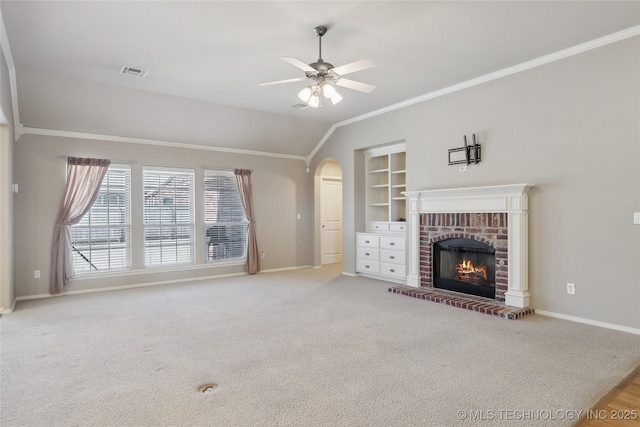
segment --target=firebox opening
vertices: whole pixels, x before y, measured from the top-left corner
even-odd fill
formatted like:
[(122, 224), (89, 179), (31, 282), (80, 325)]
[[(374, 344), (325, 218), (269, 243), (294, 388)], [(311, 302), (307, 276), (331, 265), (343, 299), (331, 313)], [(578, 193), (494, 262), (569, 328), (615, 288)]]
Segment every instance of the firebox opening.
[(433, 287), (479, 296), (495, 299), (495, 249), (488, 245), (472, 239), (460, 238), (454, 238), (441, 241), (434, 244), (433, 252), (434, 258)]

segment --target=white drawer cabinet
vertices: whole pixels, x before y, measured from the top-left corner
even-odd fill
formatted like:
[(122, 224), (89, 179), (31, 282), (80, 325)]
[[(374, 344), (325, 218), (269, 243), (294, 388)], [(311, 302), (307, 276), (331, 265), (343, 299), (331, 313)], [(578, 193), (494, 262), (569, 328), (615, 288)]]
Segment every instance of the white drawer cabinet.
[(363, 233), (357, 233), (357, 246), (359, 247), (380, 248), (379, 236), (371, 234)]
[(406, 240), (404, 235), (400, 235), (365, 233), (356, 233), (356, 241), (357, 245), (356, 254), (356, 271), (365, 276), (397, 283), (406, 283)]
[(401, 278), (404, 280), (406, 277), (406, 270), (405, 265), (394, 264), (386, 263), (380, 263), (379, 271), (381, 275), (386, 275)]
[(405, 237), (395, 236), (380, 236), (380, 248), (383, 249), (400, 250), (405, 251)]
[(406, 253), (401, 251), (395, 250), (389, 250), (383, 249), (379, 251), (379, 258), (381, 262), (393, 263), (398, 264), (405, 265), (406, 263), (405, 259)]
[(357, 259), (357, 270), (360, 272), (377, 274), (380, 272), (379, 267), (379, 262), (377, 261), (361, 259)]

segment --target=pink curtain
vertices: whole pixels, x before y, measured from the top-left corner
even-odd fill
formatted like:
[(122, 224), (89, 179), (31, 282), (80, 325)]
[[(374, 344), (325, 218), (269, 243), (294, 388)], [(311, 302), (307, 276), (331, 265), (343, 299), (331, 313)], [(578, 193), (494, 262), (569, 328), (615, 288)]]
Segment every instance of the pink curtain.
[(252, 196), (251, 174), (251, 170), (239, 169), (234, 169), (241, 199), (246, 216), (249, 222), (247, 233), (247, 246), (246, 269), (249, 274), (254, 274), (259, 272), (259, 256), (255, 228), (255, 219), (253, 211)]
[(57, 294), (61, 292), (68, 279), (74, 277), (75, 273), (72, 260), (72, 251), (69, 232), (67, 227), (78, 223), (86, 213), (90, 210), (98, 195), (102, 182), (111, 162), (109, 160), (68, 157), (67, 162), (67, 177), (63, 202), (56, 221), (53, 237), (51, 267), (50, 294)]

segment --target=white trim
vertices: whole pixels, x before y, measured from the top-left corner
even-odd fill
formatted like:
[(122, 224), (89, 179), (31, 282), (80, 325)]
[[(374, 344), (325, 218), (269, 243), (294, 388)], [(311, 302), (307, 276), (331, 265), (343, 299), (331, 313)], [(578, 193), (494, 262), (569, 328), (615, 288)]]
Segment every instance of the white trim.
[(287, 267), (270, 269), (266, 270), (262, 270), (258, 272), (259, 274), (263, 273), (267, 273), (285, 271), (303, 269), (311, 268), (311, 266), (309, 265), (302, 265), (304, 266), (299, 266)]
[(20, 121), (19, 114), (17, 88), (17, 83), (15, 69), (15, 64), (12, 53), (1, 10), (0, 11), (0, 44), (7, 64), (9, 75), (9, 81), (13, 114), (14, 128), (14, 140), (18, 140), (20, 136), (22, 136), (24, 128)]
[(636, 26), (590, 41), (501, 70), (429, 93), (333, 124), (309, 155), (303, 156), (271, 153), (258, 151), (218, 147), (163, 141), (63, 131), (24, 127), (20, 122), (17, 100), (17, 88), (14, 63), (0, 10), (0, 22), (2, 29), (0, 40), (5, 58), (9, 67), (12, 101), (16, 126), (16, 140), (23, 134), (32, 134), (112, 141), (188, 148), (242, 154), (303, 160), (308, 166), (316, 154), (337, 128), (442, 96), (543, 65), (569, 57), (636, 36), (640, 35), (640, 25)]
[[(4, 309), (0, 314), (7, 314), (13, 311), (17, 301), (32, 300), (37, 299), (52, 298), (69, 295), (92, 293), (145, 287), (195, 281), (215, 279), (242, 276), (249, 276), (245, 271), (240, 273), (234, 273), (201, 277), (177, 279), (162, 281), (151, 282), (127, 285), (108, 287), (62, 292), (56, 295), (48, 294), (38, 294), (34, 295), (17, 297), (14, 301), (11, 309)], [(312, 268), (309, 264), (302, 266), (298, 266), (261, 270), (258, 274), (301, 269)]]
[(640, 25), (638, 25), (606, 36), (562, 50), (494, 72), (416, 97), (336, 123), (330, 129), (318, 143), (311, 153), (307, 157), (308, 162), (312, 159), (337, 128), (390, 112), (452, 93), (514, 74), (534, 68), (579, 54), (629, 38), (640, 35)]
[(307, 156), (305, 162), (306, 160), (306, 162), (308, 166), (315, 155), (338, 127), (341, 126), (343, 122), (339, 122), (341, 123), (333, 124), (331, 127), (325, 134), (323, 137), (309, 155)]
[(218, 147), (169, 141), (165, 141), (117, 136), (100, 134), (85, 133), (70, 131), (24, 127), (24, 133), (26, 134), (50, 136), (83, 139), (141, 144), (172, 147), (232, 153), (236, 154), (251, 155), (299, 160), (305, 161), (305, 156), (274, 153), (250, 150)]
[(18, 299), (14, 299), (12, 303), (10, 308), (4, 308), (0, 307), (0, 315), (3, 314), (9, 314), (13, 312), (14, 311), (17, 300)]
[(358, 275), (354, 273), (350, 273), (342, 271), (344, 272), (340, 273), (345, 276), (352, 277), (357, 277)]
[(243, 272), (241, 273), (234, 273), (201, 277), (176, 279), (163, 281), (149, 282), (136, 284), (107, 287), (70, 291), (65, 291), (55, 295), (49, 294), (40, 294), (21, 297), (17, 297), (17, 301), (27, 300), (59, 297), (69, 295), (92, 293), (116, 290), (128, 289), (162, 285), (203, 280), (214, 279), (247, 275), (247, 273)]
[(542, 310), (536, 308), (534, 310), (535, 314), (539, 314), (543, 316), (551, 317), (585, 324), (604, 328), (638, 335), (640, 335), (640, 328), (634, 328), (610, 323), (587, 319), (574, 316), (566, 315), (558, 313), (550, 312)]
[(7, 65), (10, 70), (15, 68), (15, 64), (9, 42), (7, 33), (6, 32), (6, 27), (4, 23), (4, 19), (2, 15), (2, 11), (0, 8), (0, 31), (1, 29), (0, 38), (0, 44), (2, 48)]

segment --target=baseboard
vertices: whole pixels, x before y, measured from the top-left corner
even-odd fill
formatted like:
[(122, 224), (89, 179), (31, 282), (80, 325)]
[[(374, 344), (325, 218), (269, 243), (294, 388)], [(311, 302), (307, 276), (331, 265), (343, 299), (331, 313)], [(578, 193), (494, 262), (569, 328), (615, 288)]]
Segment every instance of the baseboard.
[(17, 301), (17, 299), (14, 299), (12, 303), (10, 308), (4, 308), (0, 307), (0, 315), (3, 314), (9, 314), (13, 312)]
[(351, 273), (345, 272), (344, 271), (340, 274), (351, 277), (356, 277), (356, 274), (355, 273)]
[(49, 294), (40, 294), (28, 296), (16, 297), (17, 301), (37, 299), (56, 297), (68, 295), (102, 292), (116, 290), (129, 289), (145, 287), (162, 285), (195, 281), (230, 277), (247, 275), (248, 274), (243, 272), (241, 273), (235, 273), (192, 278), (186, 278), (163, 281), (150, 282), (118, 286), (90, 289), (70, 291), (66, 291), (55, 295)]
[(590, 325), (614, 330), (633, 334), (640, 335), (640, 329), (614, 324), (598, 321), (557, 313), (551, 312), (546, 311), (535, 308), (535, 314), (539, 314), (545, 316), (557, 318)]
[(283, 271), (293, 270), (311, 268), (311, 266), (309, 265), (305, 265), (303, 266), (299, 266), (287, 267), (264, 270), (262, 270), (258, 273), (267, 273)]
[[(56, 297), (68, 295), (81, 294), (100, 292), (115, 290), (130, 289), (143, 287), (154, 286), (193, 281), (214, 279), (230, 277), (247, 275), (247, 273), (243, 272), (241, 273), (236, 273), (190, 278), (175, 279), (163, 281), (149, 282), (127, 285), (100, 288), (88, 289), (62, 292), (56, 295), (48, 294), (39, 294), (27, 296), (17, 297), (13, 305), (14, 308), (16, 301), (38, 299)], [(263, 273), (281, 271), (306, 268), (310, 268), (310, 266), (297, 266), (293, 267), (289, 267), (259, 271)], [(0, 312), (0, 314), (13, 312), (13, 308), (10, 311)]]

